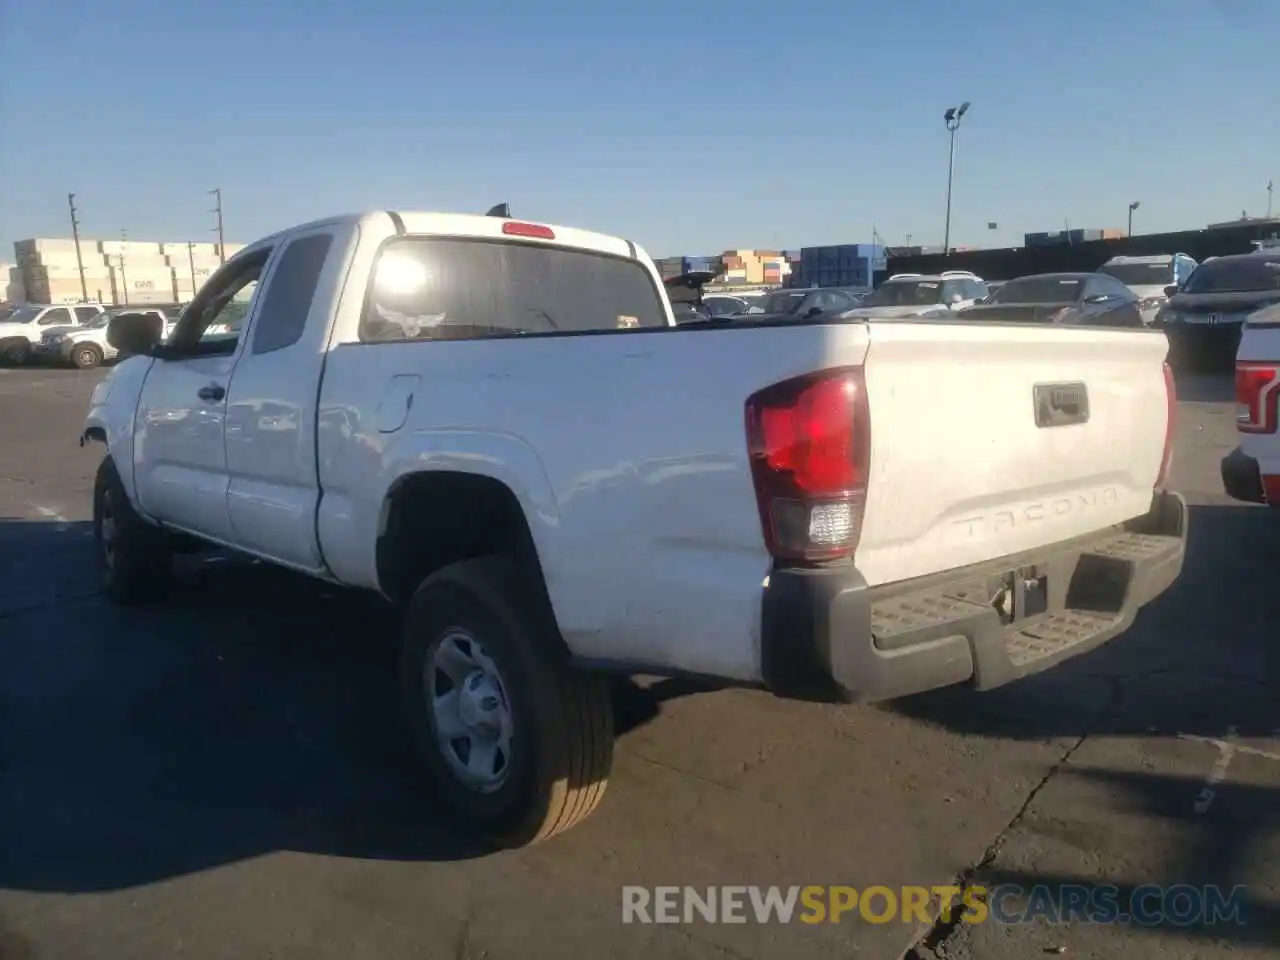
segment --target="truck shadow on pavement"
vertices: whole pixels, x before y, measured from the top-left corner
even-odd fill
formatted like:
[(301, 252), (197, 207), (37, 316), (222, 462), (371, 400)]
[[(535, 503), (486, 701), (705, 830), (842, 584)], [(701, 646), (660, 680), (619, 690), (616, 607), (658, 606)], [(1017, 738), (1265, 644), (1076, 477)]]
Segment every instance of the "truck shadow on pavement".
[(382, 602), (354, 592), (339, 591), (263, 564), (183, 558), (173, 601), (148, 608), (117, 610), (99, 595), (90, 556), (88, 523), (0, 521), (0, 617), (0, 888), (68, 892), (121, 889), (286, 849), (371, 859), (459, 860), (489, 852), (443, 815), (424, 780), (400, 712), (394, 647), (399, 621)]
[[(283, 850), (372, 859), (443, 861), (480, 857), (489, 851), (446, 816), (424, 782), (400, 712), (395, 673), (396, 615), (376, 598), (331, 588), (266, 564), (184, 557), (174, 601), (145, 609), (117, 610), (97, 594), (86, 523), (0, 520), (0, 825), (0, 888), (61, 892), (117, 890)], [(1268, 510), (1239, 507), (1196, 507), (1185, 575), (1125, 636), (1052, 673), (983, 696), (949, 691), (882, 707), (963, 733), (999, 739), (1194, 733), (1218, 738), (1234, 725), (1243, 737), (1279, 727), (1276, 695), (1280, 652), (1274, 642), (1280, 599), (1269, 574), (1280, 567), (1280, 529)], [(705, 688), (668, 680), (647, 689), (622, 683), (616, 705), (620, 734), (656, 717), (664, 702)]]

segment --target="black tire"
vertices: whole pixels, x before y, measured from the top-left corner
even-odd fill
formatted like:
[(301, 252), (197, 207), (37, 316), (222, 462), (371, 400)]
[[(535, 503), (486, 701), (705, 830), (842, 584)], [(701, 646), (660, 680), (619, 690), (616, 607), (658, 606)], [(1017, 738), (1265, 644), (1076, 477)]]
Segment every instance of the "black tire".
[(22, 366), (31, 358), (31, 348), (29, 343), (25, 341), (17, 341), (0, 348), (0, 362), (13, 366)]
[(94, 369), (102, 364), (104, 357), (102, 349), (93, 343), (76, 344), (72, 349), (71, 356), (72, 363), (79, 369)]
[[(580, 823), (599, 805), (606, 788), (614, 747), (612, 704), (606, 680), (571, 670), (545, 597), (537, 590), (535, 576), (510, 557), (494, 556), (452, 564), (427, 578), (414, 594), (407, 611), (400, 673), (408, 720), (424, 760), (445, 802), (457, 815), (499, 848), (521, 847), (546, 840)], [(502, 681), (499, 689), (512, 718), (512, 743), (504, 780), (487, 793), (469, 784), (455, 772), (437, 736), (426, 676), (437, 648), (458, 629), (472, 635), (496, 667)]]
[(116, 604), (129, 605), (159, 599), (168, 590), (172, 569), (171, 553), (166, 533), (142, 519), (131, 505), (111, 459), (106, 457), (98, 469), (94, 491), (93, 529), (96, 559), (104, 591)]

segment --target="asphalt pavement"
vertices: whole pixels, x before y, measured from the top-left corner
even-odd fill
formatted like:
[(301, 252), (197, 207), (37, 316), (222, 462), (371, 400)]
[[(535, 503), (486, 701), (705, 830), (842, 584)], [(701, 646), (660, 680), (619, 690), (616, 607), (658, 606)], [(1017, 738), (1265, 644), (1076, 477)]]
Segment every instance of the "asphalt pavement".
[[(1123, 636), (1054, 672), (983, 695), (953, 690), (879, 707), (830, 707), (784, 702), (759, 692), (699, 692), (677, 683), (623, 683), (616, 693), (620, 746), (606, 801), (587, 823), (554, 842), (520, 852), (489, 853), (442, 813), (414, 762), (393, 685), (395, 619), (378, 603), (243, 560), (190, 559), (174, 596), (162, 606), (122, 612), (99, 596), (90, 563), (90, 490), (101, 447), (75, 444), (89, 392), (101, 371), (0, 369), (0, 960), (222, 960), (562, 959), (570, 956), (691, 958), (932, 957), (1026, 960), (1033, 956), (1165, 958), (1276, 957), (1280, 932), (1280, 516), (1225, 500), (1217, 460), (1235, 444), (1231, 384), (1221, 377), (1184, 378), (1172, 482), (1193, 503), (1190, 550), (1183, 579)], [(1113, 885), (1123, 894), (1145, 884), (1236, 887), (1243, 924), (870, 923), (855, 911), (834, 924), (623, 924), (624, 885), (884, 885)]]

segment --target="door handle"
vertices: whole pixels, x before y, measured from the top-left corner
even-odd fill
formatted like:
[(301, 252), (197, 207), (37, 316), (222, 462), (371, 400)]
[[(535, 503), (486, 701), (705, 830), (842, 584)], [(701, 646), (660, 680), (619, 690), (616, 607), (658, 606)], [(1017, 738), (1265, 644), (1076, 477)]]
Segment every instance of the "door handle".
[(211, 383), (199, 389), (198, 398), (209, 401), (221, 401), (225, 396), (225, 391), (224, 387), (216, 383)]

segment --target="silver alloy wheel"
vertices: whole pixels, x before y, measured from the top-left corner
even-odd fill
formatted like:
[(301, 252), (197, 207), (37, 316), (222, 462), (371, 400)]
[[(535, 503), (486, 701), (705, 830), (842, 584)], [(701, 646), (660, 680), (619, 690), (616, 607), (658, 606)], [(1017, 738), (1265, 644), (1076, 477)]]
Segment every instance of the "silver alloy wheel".
[(96, 366), (98, 361), (96, 351), (91, 347), (83, 347), (77, 353), (77, 366), (84, 368)]
[(111, 494), (108, 492), (103, 495), (101, 507), (100, 524), (100, 542), (105, 566), (109, 569), (113, 568), (115, 556), (115, 537), (116, 527)]
[(453, 772), (465, 785), (479, 792), (488, 793), (500, 789), (507, 777), (512, 760), (513, 716), (500, 673), (480, 643), (466, 630), (457, 627), (447, 630), (431, 652), (424, 670), (427, 699), (431, 709), (431, 723), (440, 749)]

